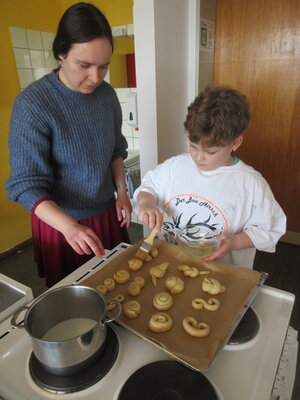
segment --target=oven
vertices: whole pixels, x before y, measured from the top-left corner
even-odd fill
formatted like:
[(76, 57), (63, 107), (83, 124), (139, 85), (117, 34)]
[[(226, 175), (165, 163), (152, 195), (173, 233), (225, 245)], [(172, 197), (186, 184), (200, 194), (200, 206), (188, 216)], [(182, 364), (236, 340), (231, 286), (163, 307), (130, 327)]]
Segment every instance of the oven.
[[(293, 294), (263, 285), (254, 299), (239, 325), (243, 331), (240, 337), (234, 333), (207, 371), (200, 373), (180, 364), (167, 353), (152, 343), (143, 339), (114, 322), (110, 323), (108, 331), (107, 356), (109, 361), (105, 361), (103, 372), (97, 361), (77, 376), (64, 378), (39, 375), (40, 369), (33, 359), (31, 339), (24, 329), (17, 329), (11, 326), (9, 317), (0, 324), (0, 400), (80, 399), (125, 400), (143, 399), (168, 400), (186, 399), (225, 400), (291, 400), (296, 370), (298, 342), (297, 333), (289, 324), (294, 302)], [(102, 267), (118, 254), (128, 248), (128, 244), (122, 243), (111, 251), (106, 251), (102, 259), (93, 258), (53, 287), (73, 284), (77, 285)], [(247, 318), (254, 323), (248, 333)]]

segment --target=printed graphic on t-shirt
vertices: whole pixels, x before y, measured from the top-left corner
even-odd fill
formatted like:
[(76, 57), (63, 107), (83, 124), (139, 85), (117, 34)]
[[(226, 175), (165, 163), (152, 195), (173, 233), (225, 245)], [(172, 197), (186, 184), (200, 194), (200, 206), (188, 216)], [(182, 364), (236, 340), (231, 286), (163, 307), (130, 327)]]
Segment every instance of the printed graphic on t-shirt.
[(162, 232), (163, 238), (170, 243), (175, 243), (176, 231), (188, 225), (193, 225), (209, 231), (212, 237), (228, 231), (228, 223), (222, 211), (215, 205), (207, 199), (193, 194), (184, 194), (175, 196), (166, 203), (164, 208), (168, 215), (170, 215), (163, 225)]

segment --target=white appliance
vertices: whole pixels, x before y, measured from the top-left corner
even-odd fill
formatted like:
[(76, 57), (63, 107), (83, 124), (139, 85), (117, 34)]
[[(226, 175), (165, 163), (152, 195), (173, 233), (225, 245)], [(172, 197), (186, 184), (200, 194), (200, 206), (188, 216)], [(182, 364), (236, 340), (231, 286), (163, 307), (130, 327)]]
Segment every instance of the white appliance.
[[(260, 323), (260, 327), (257, 335), (247, 343), (236, 345), (226, 345), (210, 368), (204, 373), (214, 388), (220, 400), (291, 400), (295, 376), (298, 344), (296, 331), (289, 326), (295, 295), (263, 285), (251, 305), (258, 317)], [(0, 324), (0, 400), (24, 400), (61, 399), (67, 400), (84, 399), (118, 400), (120, 392), (126, 380), (141, 367), (149, 363), (159, 360), (169, 360), (170, 356), (159, 348), (132, 333), (115, 323), (110, 324), (119, 340), (119, 351), (115, 362), (111, 369), (100, 381), (85, 389), (72, 393), (52, 393), (38, 386), (32, 379), (29, 372), (29, 361), (32, 351), (31, 339), (24, 329), (13, 328), (9, 318)], [(71, 284), (78, 284), (101, 268), (120, 252), (125, 250), (130, 245), (122, 243), (111, 251), (107, 251), (102, 259), (93, 258), (60, 282), (55, 287)]]

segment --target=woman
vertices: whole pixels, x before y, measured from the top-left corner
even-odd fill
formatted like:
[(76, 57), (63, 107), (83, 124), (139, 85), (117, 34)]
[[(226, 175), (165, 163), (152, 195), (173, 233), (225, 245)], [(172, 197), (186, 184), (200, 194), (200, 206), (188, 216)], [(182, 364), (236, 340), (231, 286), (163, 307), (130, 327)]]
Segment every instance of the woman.
[(122, 241), (130, 242), (127, 231), (131, 217), (131, 204), (127, 194), (123, 161), (127, 156), (127, 142), (121, 132), (122, 118), (120, 105), (114, 90), (104, 79), (109, 66), (113, 50), (113, 40), (110, 25), (99, 9), (90, 4), (81, 2), (70, 7), (62, 16), (53, 45), (53, 54), (60, 64), (58, 69), (31, 84), (16, 98), (12, 112), (9, 141), (10, 151), (11, 174), (7, 184), (8, 198), (25, 206), (31, 213), (33, 243), (39, 275), (46, 278), (46, 285), (51, 286), (95, 255), (99, 257), (104, 256), (104, 248), (111, 249)]

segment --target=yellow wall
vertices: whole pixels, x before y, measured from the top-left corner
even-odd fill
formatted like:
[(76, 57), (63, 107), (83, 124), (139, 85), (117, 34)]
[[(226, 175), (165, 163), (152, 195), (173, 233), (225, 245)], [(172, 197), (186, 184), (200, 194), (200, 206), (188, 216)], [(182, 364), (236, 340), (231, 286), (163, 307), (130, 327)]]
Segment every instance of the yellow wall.
[[(30, 215), (22, 206), (8, 200), (6, 196), (5, 183), (9, 175), (8, 146), (9, 119), (14, 99), (20, 91), (18, 78), (9, 28), (11, 26), (44, 31), (55, 32), (63, 11), (78, 1), (60, 0), (0, 0), (0, 52), (2, 59), (0, 66), (0, 147), (1, 154), (0, 183), (0, 253), (10, 249), (23, 242), (31, 237)], [(103, 11), (112, 26), (127, 24), (133, 23), (133, 0), (93, 0), (92, 3)], [(114, 55), (117, 61), (123, 52), (133, 53), (133, 40), (121, 39), (117, 39), (115, 46), (116, 50)], [(116, 67), (116, 79), (112, 84), (116, 87), (123, 87), (124, 77), (121, 67)]]

